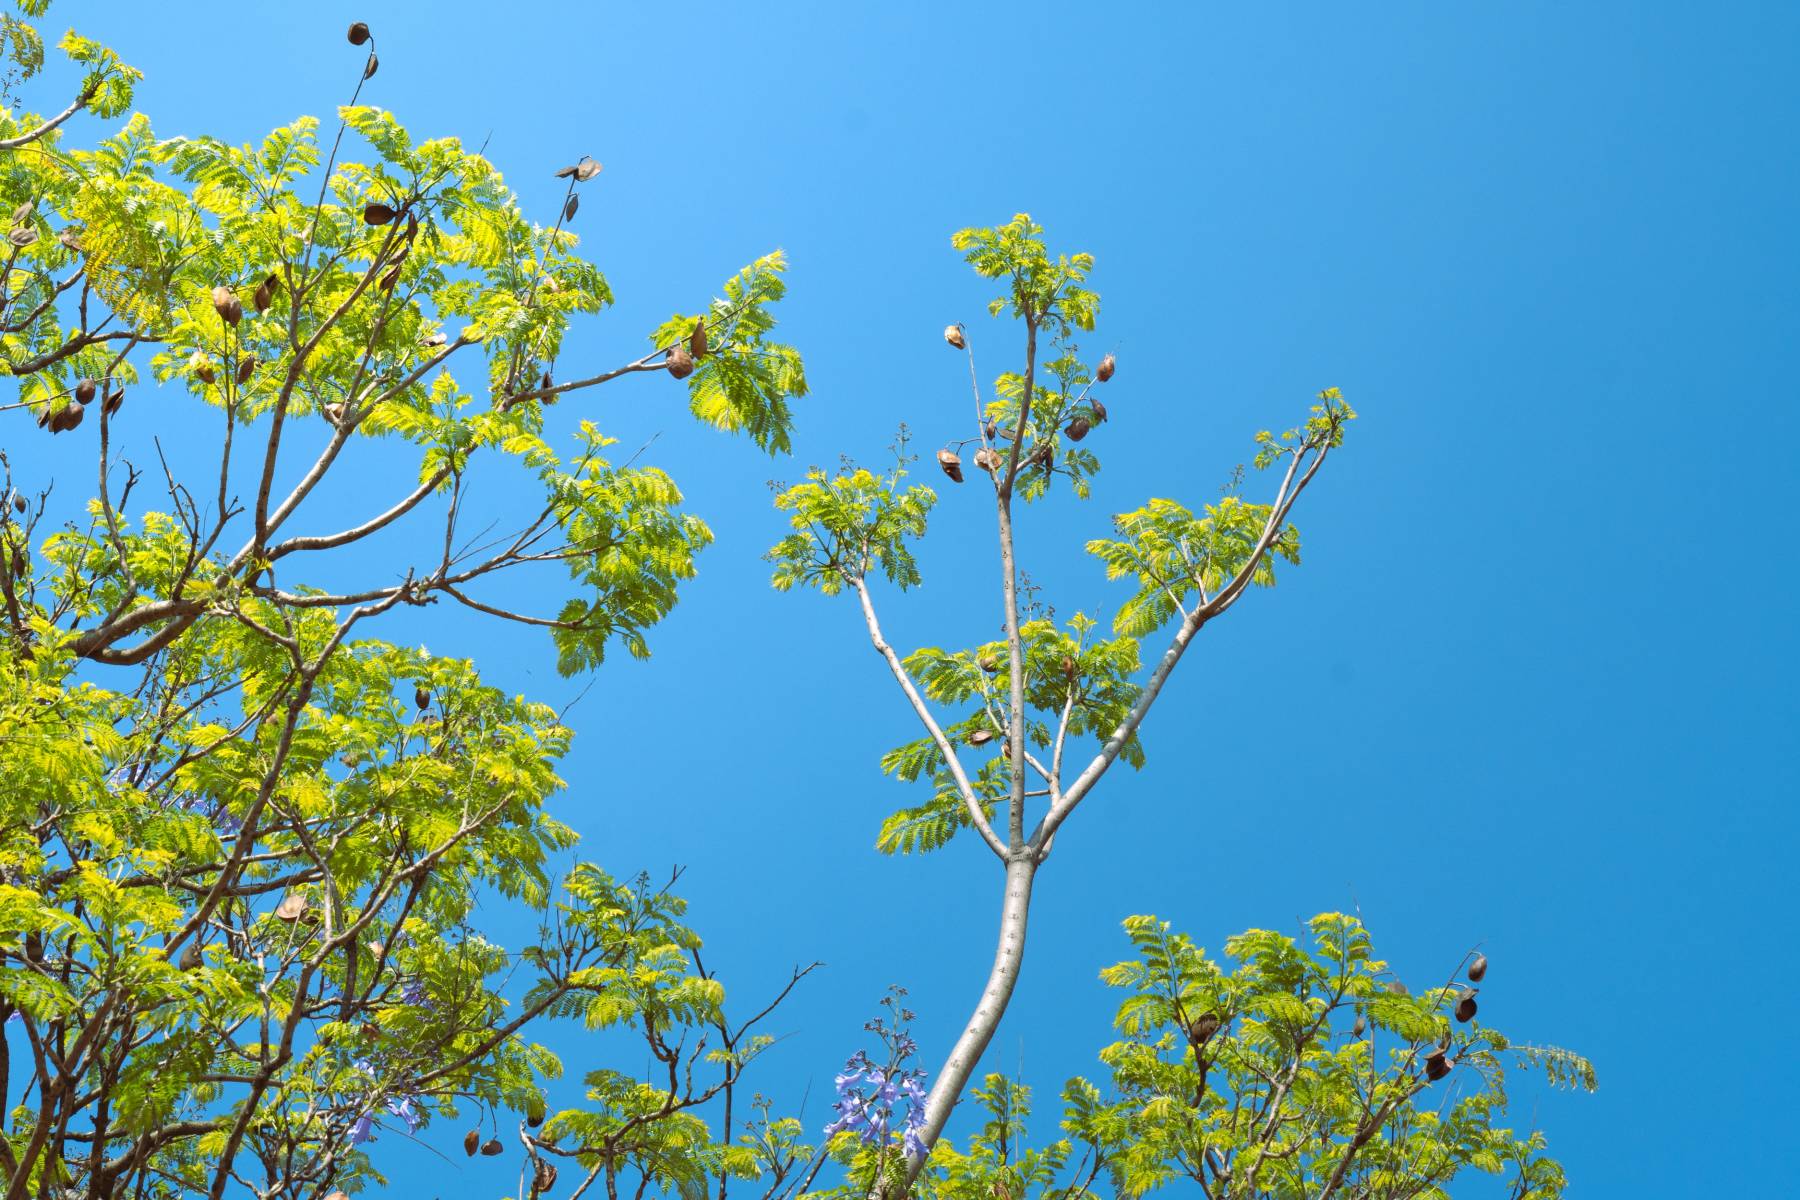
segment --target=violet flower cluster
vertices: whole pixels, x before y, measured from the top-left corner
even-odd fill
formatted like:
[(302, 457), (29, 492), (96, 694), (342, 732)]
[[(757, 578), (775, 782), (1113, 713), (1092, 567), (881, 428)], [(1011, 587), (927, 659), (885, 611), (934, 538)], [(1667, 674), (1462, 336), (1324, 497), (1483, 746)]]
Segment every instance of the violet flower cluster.
[(864, 1144), (886, 1144), (896, 1125), (896, 1107), (904, 1100), (905, 1110), (898, 1123), (907, 1157), (922, 1157), (925, 1151), (922, 1133), (925, 1120), (926, 1096), (923, 1086), (923, 1071), (879, 1066), (860, 1050), (846, 1061), (844, 1071), (835, 1077), (837, 1097), (834, 1109), (838, 1116), (824, 1131), (827, 1138), (845, 1130), (859, 1133)]

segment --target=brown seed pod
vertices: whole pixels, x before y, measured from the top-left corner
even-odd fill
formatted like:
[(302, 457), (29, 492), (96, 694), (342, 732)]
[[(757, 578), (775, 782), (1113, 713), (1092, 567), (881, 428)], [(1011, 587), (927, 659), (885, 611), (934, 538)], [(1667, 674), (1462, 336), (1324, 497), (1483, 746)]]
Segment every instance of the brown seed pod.
[(216, 371), (211, 361), (202, 354), (196, 353), (190, 360), (190, 369), (196, 378), (206, 385), (212, 385), (216, 379)]
[(578, 182), (585, 182), (590, 180), (602, 171), (602, 164), (590, 158), (585, 158), (575, 167), (574, 175)]
[(1114, 375), (1116, 368), (1116, 360), (1114, 355), (1109, 352), (1103, 357), (1096, 370), (1096, 377), (1099, 382), (1104, 383), (1109, 381)]
[(271, 284), (275, 277), (271, 276), (258, 285), (254, 291), (252, 300), (253, 306), (259, 314), (268, 311), (274, 293)]
[(998, 673), (1002, 666), (1002, 662), (992, 657), (984, 656), (979, 660), (978, 664), (983, 671), (990, 674)]
[(1071, 657), (1065, 656), (1061, 661), (1061, 669), (1064, 675), (1068, 677), (1073, 677), (1076, 673), (1076, 663)]
[(670, 375), (677, 380), (684, 379), (693, 373), (694, 367), (694, 359), (684, 346), (676, 346), (668, 352), (666, 363)]
[(463, 1145), (466, 1155), (473, 1157), (481, 1147), (480, 1130), (471, 1128), (464, 1136)]
[(84, 248), (77, 230), (72, 228), (65, 228), (58, 233), (58, 241), (72, 251), (79, 253), (84, 252)]
[(51, 415), (48, 422), (49, 430), (53, 435), (79, 427), (84, 417), (84, 409), (77, 405), (64, 405)]
[(1468, 968), (1467, 977), (1471, 982), (1478, 983), (1484, 978), (1488, 965), (1488, 961), (1485, 955), (1478, 955)]
[(959, 483), (963, 482), (963, 476), (960, 457), (954, 452), (948, 449), (941, 449), (937, 454), (937, 460), (944, 473), (953, 481)]
[(967, 740), (970, 746), (979, 747), (986, 744), (994, 739), (996, 735), (990, 730), (986, 729), (977, 729), (970, 734)]
[(415, 705), (420, 710), (426, 709), (430, 706), (431, 698), (429, 691), (422, 685), (415, 687)]
[(14, 225), (22, 224), (35, 212), (35, 201), (27, 200), (16, 207), (11, 214), (11, 220)]
[(399, 280), (402, 268), (397, 264), (377, 281), (379, 289), (385, 293), (391, 293)]
[(219, 285), (212, 290), (212, 302), (216, 312), (227, 325), (236, 326), (241, 319), (243, 311), (241, 302), (232, 289), (224, 285)]
[(708, 333), (703, 319), (697, 322), (688, 340), (688, 348), (691, 355), (697, 360), (704, 357), (708, 351)]
[(106, 396), (102, 406), (103, 415), (109, 418), (116, 414), (121, 408), (125, 393), (124, 385), (118, 385), (111, 391)]
[(247, 355), (241, 359), (236, 370), (236, 382), (240, 385), (247, 383), (260, 363), (256, 355)]
[(540, 1194), (550, 1191), (555, 1185), (558, 1173), (555, 1165), (547, 1161), (540, 1159), (534, 1173), (534, 1190)]
[(12, 573), (16, 578), (25, 575), (28, 564), (28, 560), (23, 550), (15, 547), (11, 561)]
[(1103, 403), (1097, 400), (1091, 401), (1091, 407), (1093, 414), (1093, 420), (1095, 424), (1104, 423), (1107, 419), (1107, 411)]
[(1387, 991), (1391, 994), (1399, 996), (1405, 996), (1409, 994), (1405, 984), (1396, 980), (1388, 982), (1385, 986)]
[(75, 399), (82, 405), (87, 405), (96, 397), (97, 385), (93, 379), (83, 379), (77, 385), (74, 392)]
[(1067, 436), (1073, 441), (1079, 442), (1086, 437), (1091, 427), (1089, 420), (1082, 417), (1076, 417), (1069, 424), (1066, 429)]
[(375, 53), (371, 52), (367, 61), (363, 75), (364, 80), (371, 78), (376, 74), (379, 66), (379, 61)]
[(498, 1138), (491, 1138), (480, 1147), (480, 1154), (489, 1157), (498, 1156), (504, 1153), (504, 1147)]
[(579, 168), (579, 164), (562, 167), (554, 173), (554, 177), (560, 179), (573, 177)]
[(399, 211), (384, 203), (372, 202), (365, 205), (362, 216), (365, 223), (371, 226), (380, 226), (392, 223)]
[(1475, 1016), (1478, 1008), (1475, 998), (1475, 993), (1473, 989), (1464, 992), (1455, 1009), (1455, 1016), (1458, 1022), (1466, 1023)]
[(274, 910), (274, 914), (278, 919), (290, 923), (300, 919), (307, 910), (308, 904), (306, 897), (299, 893), (287, 893)]
[(1367, 1019), (1365, 1014), (1359, 1012), (1352, 1027), (1351, 1036), (1359, 1038), (1363, 1036), (1367, 1027)]
[(344, 403), (330, 402), (322, 405), (322, 411), (326, 418), (335, 425), (342, 422), (346, 411)]
[(542, 1103), (534, 1102), (528, 1109), (526, 1119), (528, 1126), (536, 1129), (542, 1125), (546, 1117), (546, 1110)]
[(1040, 467), (1048, 468), (1052, 460), (1053, 450), (1051, 443), (1045, 442), (1036, 447), (1029, 457), (1030, 462)]
[(12, 498), (12, 504), (16, 512), (22, 514), (26, 512), (29, 504), (23, 494), (15, 492)]
[(20, 226), (12, 229), (7, 236), (13, 246), (21, 248), (27, 247), (35, 243), (39, 237), (38, 231), (33, 226)]
[(984, 426), (984, 435), (988, 441), (992, 441), (996, 440), (997, 432), (997, 426), (994, 421), (988, 420)]
[(984, 447), (977, 450), (973, 456), (973, 462), (976, 467), (990, 473), (997, 472), (1000, 462), (1000, 457), (998, 453), (991, 449)]
[(960, 324), (951, 324), (944, 329), (944, 337), (947, 343), (954, 348), (963, 350), (966, 346), (966, 341)]
[(365, 22), (357, 21), (350, 25), (347, 34), (348, 39), (351, 44), (360, 46), (368, 41), (370, 36), (369, 26)]
[(565, 203), (563, 211), (563, 218), (565, 222), (572, 220), (579, 208), (580, 199), (578, 194), (570, 194)]
[(1429, 1080), (1434, 1081), (1441, 1079), (1449, 1073), (1451, 1068), (1451, 1062), (1441, 1050), (1428, 1057), (1426, 1061), (1426, 1075)]
[(1191, 1041), (1195, 1044), (1204, 1044), (1219, 1030), (1221, 1023), (1219, 1018), (1215, 1013), (1207, 1012), (1195, 1018), (1189, 1027), (1189, 1034)]

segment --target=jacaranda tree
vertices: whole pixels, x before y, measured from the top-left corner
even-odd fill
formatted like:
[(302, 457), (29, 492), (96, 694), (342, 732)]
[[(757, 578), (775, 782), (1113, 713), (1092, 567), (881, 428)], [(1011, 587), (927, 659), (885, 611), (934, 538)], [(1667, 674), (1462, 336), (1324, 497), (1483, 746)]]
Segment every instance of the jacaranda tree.
[[(741, 1070), (766, 1044), (752, 1022), (732, 1021), (665, 881), (617, 879), (587, 862), (555, 878), (548, 863), (576, 837), (546, 810), (571, 733), (554, 709), (486, 686), (475, 668), (377, 635), (426, 603), (547, 629), (566, 673), (596, 670), (615, 646), (639, 656), (712, 536), (661, 468), (614, 462), (602, 429), (582, 421), (571, 445), (545, 438), (544, 409), (608, 382), (679, 390), (698, 420), (782, 450), (805, 378), (798, 354), (771, 338), (785, 263), (760, 257), (609, 369), (569, 365), (561, 353), (572, 322), (610, 304), (606, 278), (577, 253), (578, 201), (601, 167), (587, 158), (562, 167), (567, 192), (547, 221), (531, 221), (492, 163), (452, 138), (420, 140), (366, 98), (380, 84), (374, 34), (351, 27), (345, 77), (355, 90), (326, 133), (305, 117), (248, 146), (159, 134), (129, 106), (138, 73), (97, 42), (70, 32), (60, 47), (85, 73), (76, 98), (45, 119), (11, 98), (0, 120), (0, 212), (11, 212), (0, 312), (0, 355), (17, 384), (0, 465), (0, 778), (0, 1090), (10, 1107), (0, 1147), (8, 1200), (32, 1197), (315, 1196), (380, 1182), (379, 1136), (444, 1129), (472, 1155), (523, 1154), (529, 1191), (547, 1192), (577, 1159), (578, 1186), (635, 1172), (669, 1187), (761, 1170), (758, 1143), (722, 1146), (719, 1123), (693, 1114), (716, 1099), (729, 1109)], [(503, 1113), (524, 1133), (545, 1122), (543, 1086), (561, 1067), (531, 1032), (553, 1018), (635, 1028), (659, 1068), (648, 1080), (591, 1072), (585, 1105), (546, 1122), (541, 1137), (496, 1136)], [(44, 60), (37, 0), (4, 21), (11, 87), (33, 88)], [(536, 939), (501, 947), (474, 924), (481, 897), (535, 913)], [(32, 441), (83, 444), (80, 493), (33, 470)], [(538, 497), (530, 518), (507, 529), (471, 498), (478, 478)], [(354, 474), (360, 514), (325, 525), (316, 500), (329, 482)], [(491, 587), (516, 572), (559, 603), (520, 612)], [(175, 462), (154, 437), (154, 425), (182, 431)], [(778, 1156), (788, 1125), (763, 1137)]]
[[(1099, 394), (1118, 369), (1111, 352), (1089, 364), (1077, 340), (1094, 329), (1100, 300), (1089, 286), (1091, 255), (1051, 255), (1038, 225), (1022, 213), (1000, 227), (963, 229), (952, 241), (979, 275), (1001, 285), (989, 316), (1009, 315), (1021, 326), (1022, 362), (982, 392), (972, 336), (960, 321), (943, 333), (969, 366), (970, 426), (934, 453), (943, 476), (993, 499), (1002, 637), (948, 650), (929, 646), (904, 654), (884, 637), (874, 600), (881, 581), (902, 591), (922, 580), (914, 548), (940, 498), (929, 485), (911, 482), (905, 434), (891, 469), (816, 470), (776, 497), (793, 531), (771, 550), (775, 586), (854, 594), (868, 638), (915, 715), (922, 735), (889, 751), (881, 768), (928, 794), (883, 822), (876, 843), (887, 853), (935, 852), (971, 830), (999, 869), (999, 928), (994, 961), (968, 1022), (925, 1092), (909, 1038), (889, 1032), (886, 1064), (854, 1059), (842, 1077), (835, 1150), (852, 1168), (853, 1187), (896, 1196), (921, 1177), (947, 1195), (1085, 1194), (1101, 1175), (1123, 1196), (1187, 1177), (1209, 1197), (1427, 1196), (1464, 1165), (1497, 1171), (1510, 1162), (1521, 1195), (1554, 1195), (1561, 1174), (1539, 1157), (1535, 1134), (1516, 1138), (1492, 1124), (1505, 1111), (1497, 1032), (1450, 1022), (1444, 1007), (1469, 1022), (1476, 1008), (1443, 985), (1413, 997), (1385, 992), (1361, 924), (1338, 913), (1315, 918), (1311, 954), (1283, 935), (1254, 930), (1226, 945), (1241, 968), (1227, 974), (1164, 924), (1143, 916), (1126, 923), (1139, 959), (1106, 972), (1108, 983), (1131, 989), (1117, 1023), (1128, 1040), (1104, 1050), (1115, 1100), (1082, 1079), (1067, 1086), (1066, 1139), (1024, 1160), (1012, 1156), (1024, 1094), (997, 1075), (975, 1093), (992, 1118), (963, 1154), (939, 1143), (1020, 981), (1032, 892), (1066, 824), (1118, 761), (1142, 767), (1144, 722), (1192, 642), (1254, 587), (1275, 585), (1275, 562), (1300, 563), (1300, 537), (1289, 517), (1357, 416), (1336, 388), (1321, 390), (1303, 422), (1281, 434), (1257, 433), (1253, 464), (1279, 476), (1268, 500), (1246, 498), (1240, 471), (1202, 511), (1159, 497), (1114, 518), (1115, 536), (1087, 543), (1107, 577), (1131, 588), (1109, 623), (1079, 611), (1060, 625), (1026, 590), (1014, 532), (1021, 510), (1060, 483), (1085, 500), (1101, 464), (1092, 447), (1108, 416)], [(1586, 1064), (1563, 1051), (1524, 1049), (1526, 1061), (1549, 1063), (1557, 1080), (1592, 1079)], [(1446, 1075), (1465, 1098), (1434, 1116), (1428, 1087)], [(1146, 673), (1140, 643), (1160, 633), (1168, 642)]]

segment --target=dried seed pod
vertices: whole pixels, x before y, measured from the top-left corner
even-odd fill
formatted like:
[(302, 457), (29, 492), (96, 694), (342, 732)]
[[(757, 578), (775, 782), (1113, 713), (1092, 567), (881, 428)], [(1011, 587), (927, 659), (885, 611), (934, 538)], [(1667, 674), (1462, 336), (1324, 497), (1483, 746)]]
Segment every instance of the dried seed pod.
[(1189, 1027), (1189, 1036), (1194, 1044), (1203, 1044), (1207, 1041), (1217, 1032), (1221, 1025), (1221, 1021), (1215, 1013), (1207, 1012), (1195, 1018)]
[(1103, 403), (1097, 400), (1091, 401), (1091, 407), (1093, 414), (1093, 420), (1095, 424), (1104, 423), (1107, 419), (1107, 411)]
[(257, 286), (253, 293), (252, 305), (259, 314), (267, 311), (272, 300), (274, 276), (270, 276)]
[(75, 400), (84, 406), (92, 402), (96, 395), (97, 385), (93, 379), (83, 379), (77, 385), (74, 391)]
[(377, 285), (382, 292), (390, 294), (400, 279), (401, 269), (400, 265), (396, 265), (380, 278)]
[(1116, 368), (1116, 360), (1114, 354), (1109, 352), (1103, 357), (1096, 370), (1096, 377), (1099, 382), (1104, 383), (1109, 381), (1114, 375)]
[(996, 735), (990, 730), (986, 729), (977, 729), (970, 734), (967, 740), (970, 746), (979, 747), (986, 744), (994, 739)]
[(84, 418), (85, 410), (78, 405), (65, 405), (52, 416), (49, 422), (50, 433), (55, 434), (73, 429), (79, 426)]
[(73, 228), (65, 228), (58, 233), (58, 241), (72, 251), (79, 253), (84, 252), (84, 247), (80, 239), (79, 231)]
[(1061, 659), (1061, 669), (1064, 675), (1068, 677), (1073, 677), (1076, 672), (1076, 662), (1070, 657), (1066, 656)]
[(691, 355), (697, 360), (704, 357), (708, 351), (708, 334), (704, 320), (697, 321), (688, 341), (688, 348)]
[(1367, 1028), (1367, 1019), (1365, 1014), (1359, 1012), (1353, 1024), (1351, 1035), (1358, 1038), (1363, 1036)]
[(558, 1173), (555, 1165), (547, 1161), (540, 1159), (534, 1173), (534, 1190), (540, 1194), (550, 1191), (555, 1185)]
[(536, 1129), (542, 1125), (546, 1117), (546, 1110), (542, 1102), (533, 1102), (528, 1109), (526, 1118), (528, 1126)]
[(565, 222), (572, 220), (578, 211), (580, 199), (579, 194), (570, 194), (567, 198), (563, 210), (563, 218)]
[(1441, 1079), (1450, 1072), (1451, 1064), (1450, 1060), (1440, 1051), (1429, 1056), (1426, 1061), (1426, 1075), (1429, 1080), (1434, 1081)]
[(365, 205), (362, 216), (363, 221), (370, 226), (380, 226), (392, 223), (399, 211), (384, 203), (372, 202)]
[(35, 201), (27, 200), (16, 207), (11, 214), (11, 220), (14, 225), (19, 225), (29, 219), (35, 210)]
[(236, 326), (241, 319), (243, 311), (241, 301), (230, 288), (224, 285), (219, 285), (212, 290), (212, 302), (216, 312), (227, 325)]
[(684, 379), (693, 373), (694, 367), (694, 359), (684, 346), (677, 346), (668, 351), (666, 363), (670, 375), (677, 380)]
[(202, 353), (197, 352), (189, 360), (189, 371), (204, 384), (209, 386), (216, 381), (216, 371), (210, 359)]
[(1085, 438), (1090, 430), (1091, 426), (1089, 421), (1085, 418), (1078, 416), (1071, 421), (1066, 429), (1067, 436), (1073, 441), (1078, 442)]
[(308, 904), (306, 897), (299, 893), (287, 893), (274, 910), (274, 914), (278, 919), (290, 923), (300, 919), (307, 910)]
[(990, 473), (998, 472), (1001, 459), (998, 453), (988, 448), (984, 447), (977, 450), (973, 456), (973, 462), (975, 466)]
[(1003, 665), (999, 660), (989, 656), (983, 656), (979, 661), (979, 665), (982, 670), (990, 674), (998, 673)]
[(602, 171), (602, 164), (590, 158), (585, 158), (575, 167), (574, 175), (578, 182), (585, 182), (590, 180)]
[(22, 514), (26, 512), (29, 504), (23, 494), (15, 492), (12, 497), (12, 504), (16, 512)]
[(247, 383), (260, 363), (256, 355), (247, 355), (241, 359), (236, 370), (236, 382), (240, 385)]
[(335, 425), (342, 423), (346, 410), (344, 404), (339, 402), (329, 402), (321, 406), (323, 415)]
[(1485, 955), (1478, 955), (1468, 968), (1467, 977), (1471, 982), (1478, 983), (1484, 978), (1488, 965), (1488, 961)]
[(379, 62), (375, 53), (371, 52), (367, 61), (363, 75), (364, 80), (371, 78), (376, 74), (379, 66)]
[(13, 246), (21, 248), (27, 247), (35, 243), (39, 237), (38, 231), (33, 226), (20, 226), (12, 229), (7, 236)]
[(480, 1149), (481, 1141), (479, 1130), (472, 1128), (465, 1134), (463, 1145), (466, 1155), (473, 1157)]
[(960, 457), (954, 452), (948, 449), (941, 449), (937, 454), (937, 460), (944, 473), (953, 481), (959, 483), (963, 482), (963, 476)]
[(106, 396), (102, 406), (103, 415), (109, 418), (116, 414), (121, 408), (125, 393), (124, 385), (117, 385)]
[(491, 1157), (500, 1155), (504, 1153), (504, 1147), (498, 1138), (491, 1138), (480, 1147), (480, 1153), (484, 1156)]
[(1029, 457), (1029, 461), (1033, 464), (1047, 469), (1052, 461), (1054, 451), (1051, 443), (1045, 442), (1036, 447)]
[(1464, 992), (1455, 1009), (1455, 1016), (1458, 1022), (1466, 1023), (1475, 1016), (1478, 1008), (1474, 990), (1470, 989)]
[(357, 21), (350, 25), (347, 34), (348, 39), (351, 44), (360, 46), (368, 41), (370, 36), (369, 26), (365, 22)]
[(966, 346), (966, 340), (963, 333), (962, 328), (959, 324), (951, 324), (944, 329), (944, 337), (947, 343), (954, 348), (963, 350)]
[(24, 575), (28, 566), (28, 560), (22, 548), (15, 547), (11, 561), (12, 573), (14, 577), (20, 577)]
[(554, 173), (554, 177), (560, 179), (573, 177), (579, 168), (579, 164), (562, 167)]
[(415, 705), (420, 710), (426, 709), (430, 706), (431, 698), (429, 691), (422, 685), (415, 687)]

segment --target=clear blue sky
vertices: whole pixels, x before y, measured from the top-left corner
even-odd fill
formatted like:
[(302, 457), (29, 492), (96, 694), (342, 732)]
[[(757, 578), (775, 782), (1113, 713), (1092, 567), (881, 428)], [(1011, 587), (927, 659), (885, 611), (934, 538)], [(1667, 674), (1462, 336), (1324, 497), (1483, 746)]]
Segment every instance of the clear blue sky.
[[(930, 1067), (964, 1017), (991, 954), (997, 877), (974, 842), (925, 861), (881, 859), (871, 847), (879, 818), (909, 794), (877, 773), (877, 755), (913, 731), (848, 602), (773, 594), (760, 554), (780, 534), (763, 482), (848, 453), (873, 460), (903, 419), (931, 446), (962, 426), (967, 383), (938, 338), (946, 320), (969, 321), (988, 375), (1010, 366), (1011, 330), (981, 312), (987, 292), (947, 246), (952, 230), (1030, 210), (1061, 248), (1096, 254), (1102, 346), (1120, 346), (1095, 502), (1033, 509), (1022, 536), (1027, 565), (1061, 613), (1118, 602), (1079, 544), (1150, 495), (1205, 501), (1262, 427), (1290, 423), (1318, 387), (1340, 385), (1365, 416), (1298, 513), (1307, 559), (1206, 632), (1147, 729), (1148, 770), (1114, 777), (1072, 824), (1042, 878), (1023, 984), (989, 1060), (1052, 1095), (1108, 1039), (1112, 1004), (1095, 971), (1122, 956), (1121, 917), (1155, 911), (1216, 949), (1228, 934), (1358, 904), (1388, 957), (1416, 981), (1440, 974), (1478, 939), (1493, 960), (1482, 1011), (1513, 1037), (1577, 1047), (1600, 1067), (1597, 1096), (1521, 1094), (1586, 1197), (1771, 1193), (1773, 1148), (1791, 1138), (1789, 995), (1799, 981), (1784, 929), (1796, 839), (1792, 513), (1800, 496), (1782, 421), (1794, 413), (1800, 151), (1792, 76), (1800, 13), (1792, 4), (954, 5), (342, 4), (56, 7), (149, 72), (139, 98), (160, 131), (245, 138), (342, 101), (356, 61), (341, 32), (353, 17), (376, 26), (383, 63), (368, 95), (421, 134), (491, 135), (490, 155), (548, 216), (559, 188), (549, 171), (585, 151), (606, 163), (577, 223), (621, 303), (582, 330), (565, 363), (616, 364), (671, 310), (693, 310), (737, 266), (779, 245), (794, 262), (782, 331), (806, 352), (814, 395), (800, 405), (796, 456), (771, 465), (746, 444), (691, 427), (668, 380), (643, 378), (583, 395), (579, 410), (674, 472), (720, 537), (645, 665), (611, 664), (571, 716), (580, 736), (559, 812), (614, 871), (684, 863), (693, 919), (740, 1001), (758, 1003), (796, 961), (828, 961), (776, 1024), (790, 1034), (753, 1083), (823, 1123), (823, 1092), (888, 982), (910, 987)], [(920, 590), (882, 605), (898, 644), (969, 644), (995, 623), (989, 508), (972, 486), (943, 498)], [(547, 639), (433, 612), (423, 635), (435, 652), (474, 655), (501, 684), (560, 703), (580, 687), (556, 677)], [(510, 1188), (511, 1169), (454, 1159), (404, 1180), (408, 1196)], [(566, 1031), (553, 1038), (575, 1076), (611, 1051)]]

